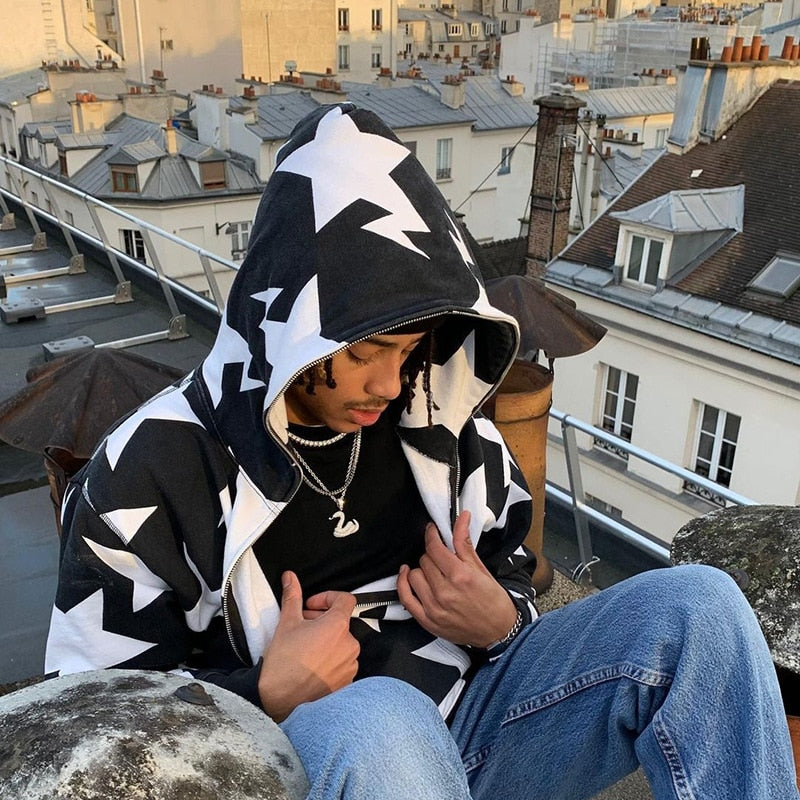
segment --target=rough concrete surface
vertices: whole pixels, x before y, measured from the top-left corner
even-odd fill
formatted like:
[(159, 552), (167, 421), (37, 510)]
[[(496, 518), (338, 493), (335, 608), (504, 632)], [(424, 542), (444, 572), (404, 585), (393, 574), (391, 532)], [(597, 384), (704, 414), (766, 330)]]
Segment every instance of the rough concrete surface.
[(113, 797), (134, 800), (302, 800), (309, 789), (305, 773), (289, 741), (274, 722), (241, 697), (215, 686), (175, 675), (138, 671), (105, 670), (55, 678), (0, 697), (0, 800), (106, 800)]
[(676, 564), (701, 563), (712, 565), (729, 572), (736, 580), (753, 609), (762, 629), (774, 662), (779, 666), (795, 674), (800, 674), (800, 507), (760, 505), (723, 509), (690, 521), (677, 533), (672, 544), (671, 557)]

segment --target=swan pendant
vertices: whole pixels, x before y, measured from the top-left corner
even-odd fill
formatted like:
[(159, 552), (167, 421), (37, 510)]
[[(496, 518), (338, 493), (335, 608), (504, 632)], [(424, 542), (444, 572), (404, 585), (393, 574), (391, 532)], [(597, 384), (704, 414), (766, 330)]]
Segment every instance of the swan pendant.
[(346, 522), (343, 510), (339, 510), (329, 517), (330, 520), (337, 520), (336, 526), (333, 532), (333, 537), (340, 538), (346, 537), (358, 531), (360, 526), (358, 522), (354, 519)]

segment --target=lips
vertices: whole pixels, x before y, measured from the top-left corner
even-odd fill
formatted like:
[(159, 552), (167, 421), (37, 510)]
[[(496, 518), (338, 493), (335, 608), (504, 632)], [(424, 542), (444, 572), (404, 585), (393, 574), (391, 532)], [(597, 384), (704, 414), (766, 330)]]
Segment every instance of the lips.
[(356, 424), (363, 427), (372, 425), (376, 423), (385, 409), (384, 407), (380, 409), (349, 409), (348, 414), (351, 420)]

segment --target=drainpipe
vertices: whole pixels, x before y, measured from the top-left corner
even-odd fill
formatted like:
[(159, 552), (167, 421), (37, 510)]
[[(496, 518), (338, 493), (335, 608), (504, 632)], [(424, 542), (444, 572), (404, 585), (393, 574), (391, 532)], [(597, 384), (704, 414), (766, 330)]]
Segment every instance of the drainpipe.
[(587, 225), (591, 223), (597, 216), (599, 204), (599, 197), (601, 182), (601, 176), (602, 162), (604, 147), (606, 116), (598, 113), (597, 120), (597, 126), (593, 167), (590, 209)]

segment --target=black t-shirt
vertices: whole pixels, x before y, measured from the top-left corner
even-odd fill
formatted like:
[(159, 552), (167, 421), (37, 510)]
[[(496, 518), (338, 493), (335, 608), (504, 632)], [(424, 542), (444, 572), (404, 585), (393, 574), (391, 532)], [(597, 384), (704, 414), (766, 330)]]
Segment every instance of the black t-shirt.
[[(362, 429), (361, 450), (353, 480), (345, 496), (345, 520), (358, 520), (359, 530), (340, 539), (332, 535), (337, 523), (331, 517), (338, 509), (333, 499), (313, 491), (304, 481), (289, 504), (254, 546), (254, 551), (275, 595), (281, 597), (281, 573), (289, 568), (298, 575), (304, 598), (325, 590), (351, 591), (365, 584), (397, 573), (402, 563), (415, 567), (424, 551), (424, 529), (430, 518), (424, 506), (391, 419), (385, 413), (376, 424)], [(328, 489), (337, 490), (344, 484), (353, 445), (354, 433), (320, 449), (292, 444)], [(307, 427), (291, 424), (290, 431), (305, 439), (325, 440), (337, 435), (326, 427)]]

